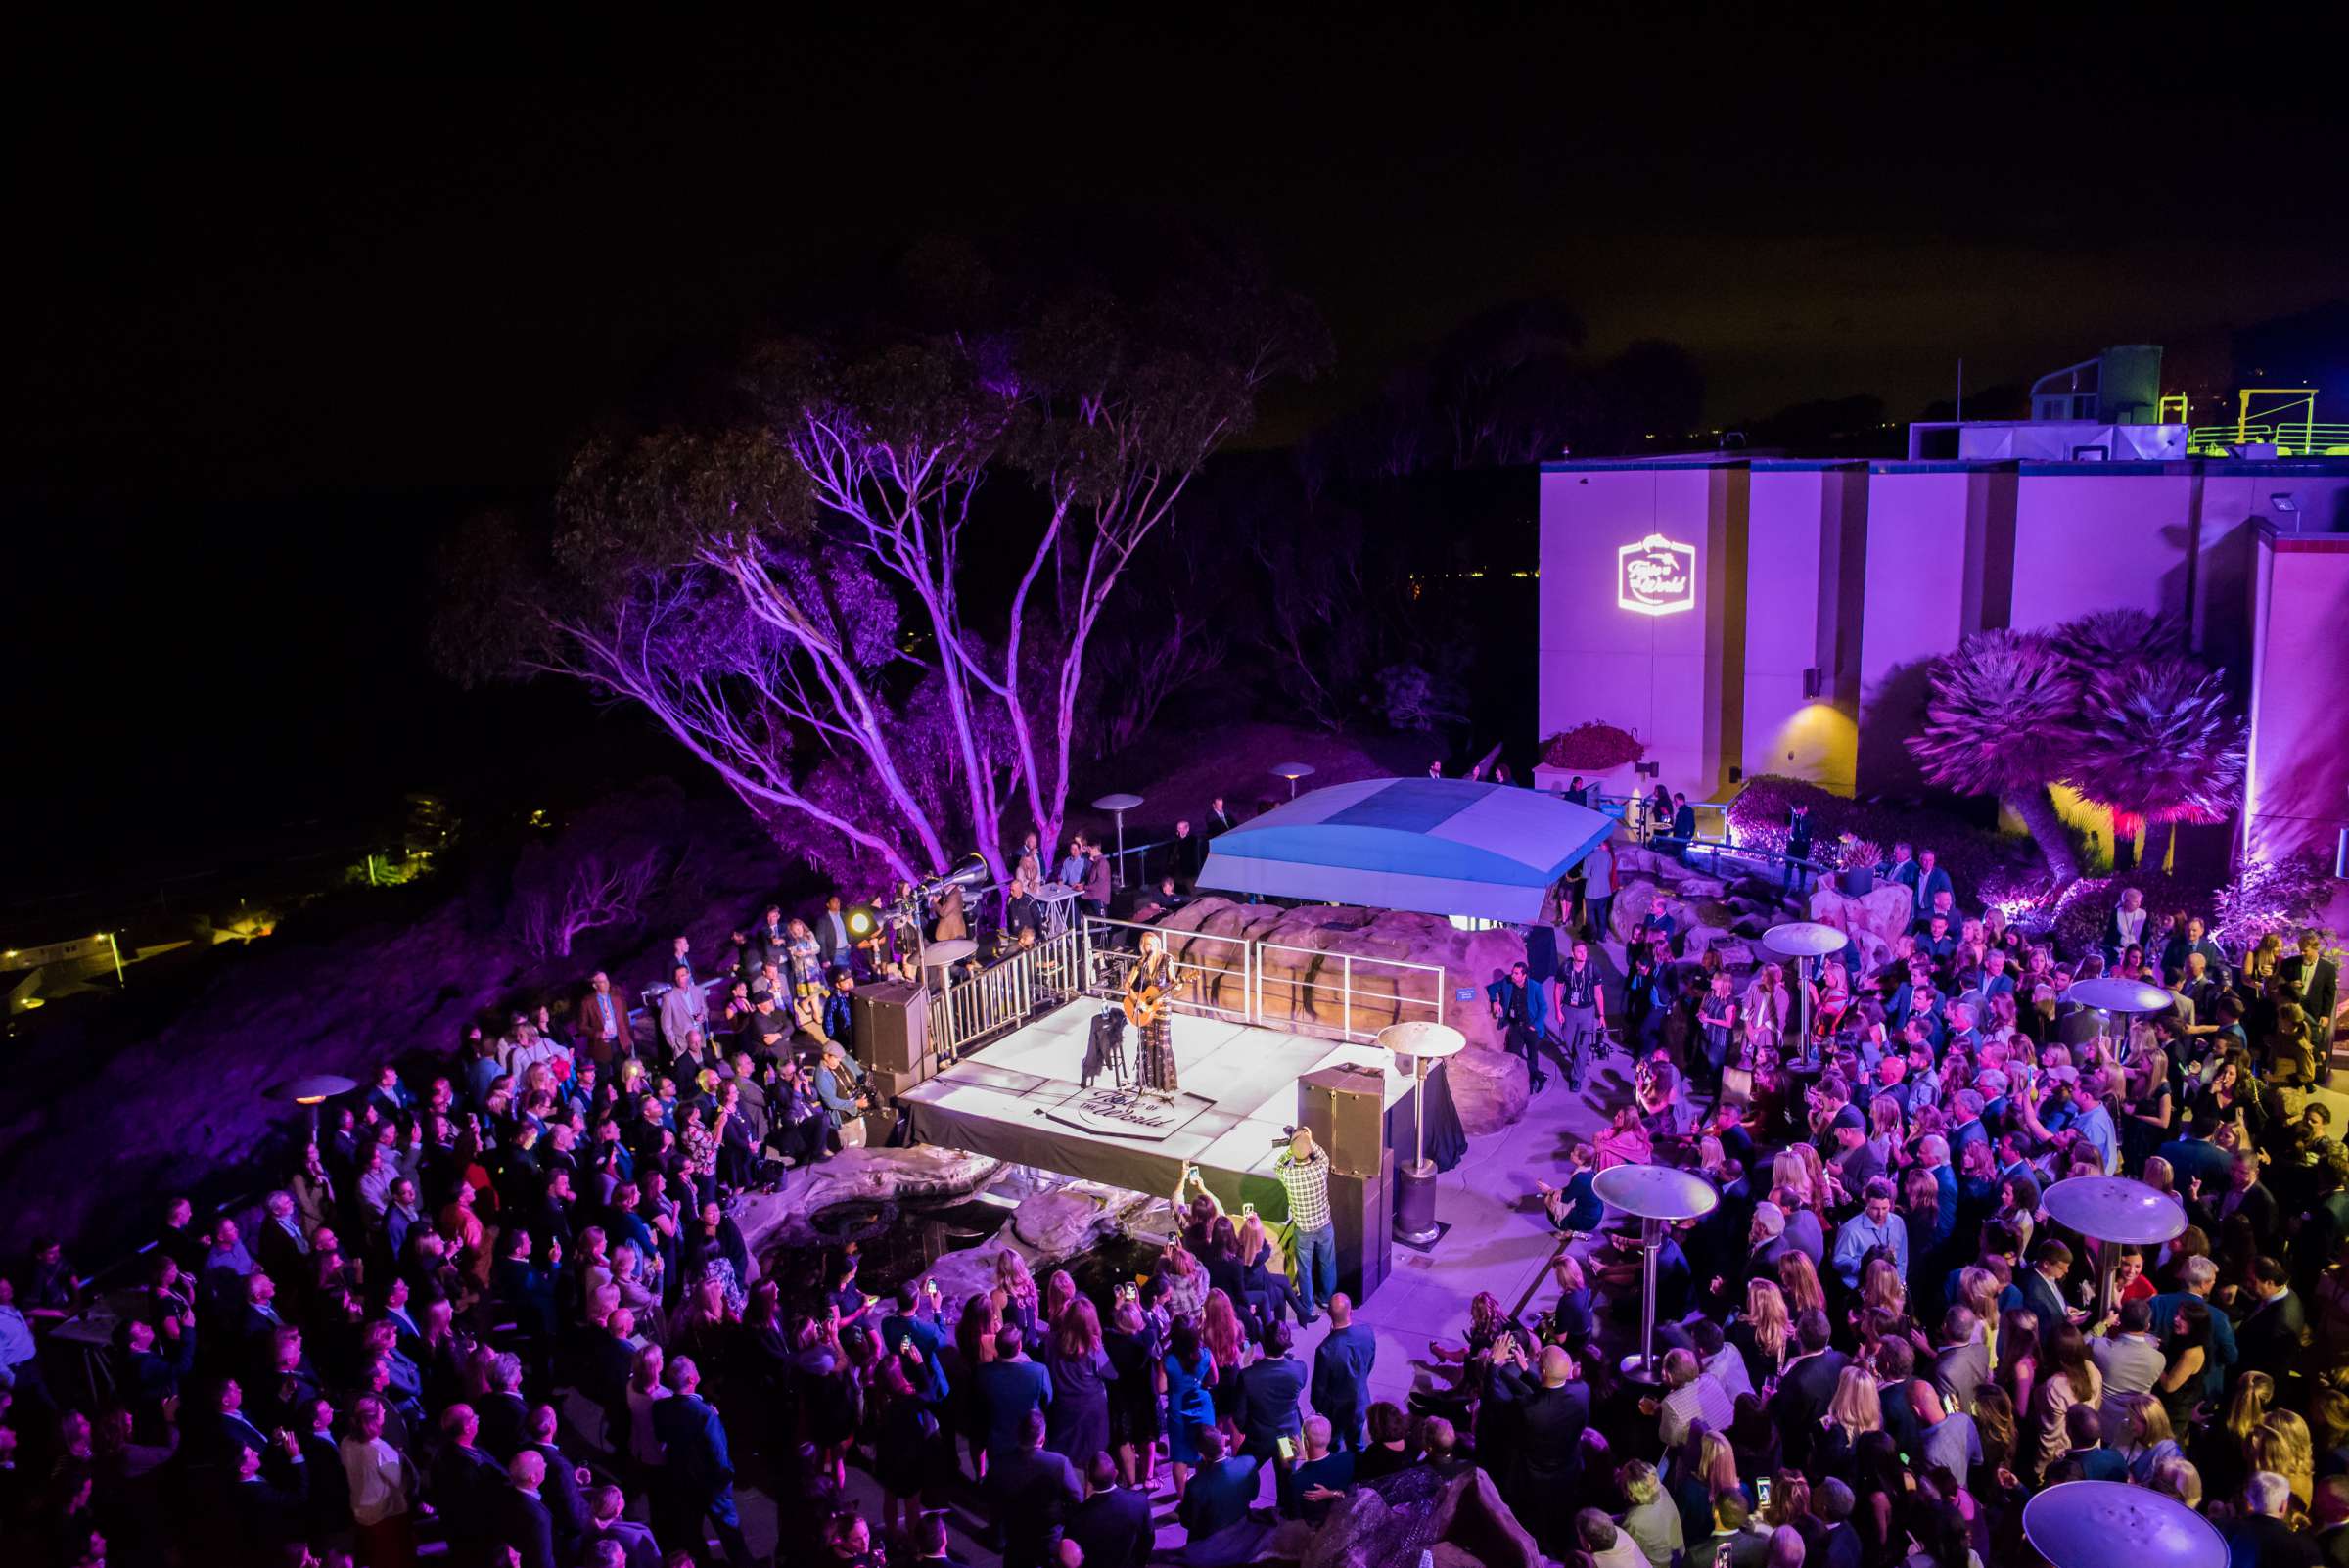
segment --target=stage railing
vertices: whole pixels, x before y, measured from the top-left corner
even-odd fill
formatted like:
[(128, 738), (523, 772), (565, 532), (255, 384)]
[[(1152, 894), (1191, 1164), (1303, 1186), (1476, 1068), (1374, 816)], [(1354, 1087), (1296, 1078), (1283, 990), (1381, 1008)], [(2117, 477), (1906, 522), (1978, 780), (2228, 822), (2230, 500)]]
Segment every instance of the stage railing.
[(935, 975), (926, 977), (931, 995), (929, 1014), (933, 1047), (942, 1054), (950, 1054), (1024, 1024), (1038, 1013), (1065, 1002), (1084, 991), (1086, 941), (1082, 930), (1074, 928), (1012, 953), (973, 975), (939, 983)]
[(1253, 1022), (1257, 972), (1255, 945), (1243, 939), (1089, 915), (1081, 923), (1088, 950), (1085, 993), (1106, 998), (1123, 995), (1128, 975), (1139, 960), (1138, 945), (1142, 932), (1155, 932), (1162, 937), (1178, 971), (1172, 998), (1174, 1011), (1240, 1023)]
[(1411, 1021), (1442, 1022), (1447, 981), (1445, 966), (1279, 944), (1255, 943), (1254, 1023), (1300, 1032), (1330, 1032), (1348, 1040), (1369, 1040), (1389, 1025)]

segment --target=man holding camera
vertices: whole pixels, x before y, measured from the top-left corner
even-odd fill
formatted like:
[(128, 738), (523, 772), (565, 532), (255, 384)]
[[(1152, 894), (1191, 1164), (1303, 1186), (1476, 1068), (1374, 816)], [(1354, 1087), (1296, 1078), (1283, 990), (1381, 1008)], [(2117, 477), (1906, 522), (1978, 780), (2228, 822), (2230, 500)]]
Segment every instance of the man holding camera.
[(1287, 1192), (1300, 1293), (1304, 1298), (1308, 1317), (1326, 1308), (1336, 1290), (1336, 1255), (1333, 1219), (1328, 1196), (1329, 1158), (1316, 1146), (1310, 1128), (1291, 1129), (1288, 1150), (1276, 1161), (1276, 1171)]

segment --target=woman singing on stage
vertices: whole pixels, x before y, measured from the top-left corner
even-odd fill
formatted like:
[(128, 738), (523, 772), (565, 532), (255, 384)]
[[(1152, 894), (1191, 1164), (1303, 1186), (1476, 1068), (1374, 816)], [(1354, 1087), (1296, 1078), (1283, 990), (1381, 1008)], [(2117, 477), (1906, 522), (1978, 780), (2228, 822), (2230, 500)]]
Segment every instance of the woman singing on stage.
[(1171, 1041), (1171, 994), (1175, 979), (1174, 966), (1158, 932), (1148, 930), (1140, 938), (1140, 958), (1128, 976), (1124, 1002), (1127, 1017), (1138, 1028), (1139, 1045), (1136, 1061), (1138, 1083), (1142, 1088), (1172, 1094), (1177, 1087), (1175, 1060)]

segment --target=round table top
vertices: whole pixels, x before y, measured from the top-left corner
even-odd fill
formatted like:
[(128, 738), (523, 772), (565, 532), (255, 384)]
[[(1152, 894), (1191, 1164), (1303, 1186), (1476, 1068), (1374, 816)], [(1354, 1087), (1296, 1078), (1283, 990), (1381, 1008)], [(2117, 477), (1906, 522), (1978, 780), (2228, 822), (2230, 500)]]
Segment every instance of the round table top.
[(2223, 1568), (2230, 1558), (2227, 1543), (2214, 1526), (2187, 1505), (2168, 1495), (2126, 1483), (2083, 1480), (2051, 1486), (2031, 1497), (2022, 1513), (2023, 1532), (2033, 1547), (2054, 1568), (2102, 1568), (2109, 1563), (2129, 1563), (2134, 1568)]
[(1081, 889), (1065, 883), (1052, 882), (1039, 885), (1033, 893), (1033, 897), (1042, 903), (1057, 903), (1081, 897)]
[(1094, 808), (1116, 812), (1120, 812), (1137, 807), (1145, 803), (1142, 797), (1128, 793), (1114, 793), (1094, 800), (1091, 804)]
[(1821, 956), (1842, 950), (1851, 941), (1846, 933), (1835, 927), (1816, 922), (1793, 922), (1770, 928), (1760, 939), (1765, 947), (1783, 956)]
[(2176, 998), (2162, 988), (2141, 981), (2117, 977), (2100, 977), (2073, 984), (2062, 994), (2063, 1000), (2106, 1012), (2132, 1014), (2152, 1013), (2170, 1010), (2176, 1005)]
[(1593, 1182), (1594, 1193), (1608, 1206), (1642, 1218), (1673, 1221), (1700, 1218), (1719, 1206), (1719, 1192), (1701, 1177), (1676, 1168), (1652, 1164), (1620, 1165), (1598, 1174)]
[(1312, 764), (1299, 761), (1277, 763), (1269, 770), (1272, 774), (1293, 780), (1313, 775), (1318, 770)]
[(1376, 1038), (1378, 1043), (1395, 1055), (1434, 1059), (1449, 1057), (1464, 1050), (1467, 1042), (1463, 1034), (1457, 1029), (1435, 1022), (1414, 1020), (1396, 1024), (1380, 1030)]
[(947, 965), (974, 956), (978, 950), (978, 944), (972, 939), (950, 939), (945, 941), (930, 943), (923, 950), (922, 962), (927, 967)]
[(2086, 1237), (2126, 1245), (2151, 1245), (2174, 1239), (2188, 1226), (2184, 1207), (2143, 1182), (2116, 1176), (2080, 1176), (2054, 1182), (2043, 1192), (2043, 1206), (2050, 1218)]

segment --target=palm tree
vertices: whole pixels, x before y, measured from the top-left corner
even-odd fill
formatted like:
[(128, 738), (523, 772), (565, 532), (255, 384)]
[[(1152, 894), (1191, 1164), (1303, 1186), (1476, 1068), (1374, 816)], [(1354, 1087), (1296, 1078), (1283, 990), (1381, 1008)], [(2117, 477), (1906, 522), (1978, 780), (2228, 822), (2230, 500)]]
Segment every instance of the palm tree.
[(2036, 841), (2058, 886), (2081, 875), (2077, 854), (2048, 788), (2064, 775), (2081, 726), (2082, 687), (2077, 669), (2045, 635), (1993, 630), (1971, 634), (1930, 671), (1925, 729), (1906, 742), (1931, 782), (1961, 793), (1992, 795), (2016, 813)]
[(2116, 841), (2134, 837), (2141, 823), (2223, 820), (2238, 801), (2245, 773), (2244, 729), (2215, 672), (2185, 657), (2128, 661), (2089, 675), (2084, 709), (2096, 718), (2076, 738), (2063, 781), (2114, 813)]
[(2091, 613), (2049, 629), (2048, 640), (2056, 655), (2074, 665), (2085, 677), (2143, 661), (2174, 658), (2185, 653), (2186, 627), (2178, 618), (2133, 609), (2113, 609)]

